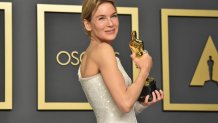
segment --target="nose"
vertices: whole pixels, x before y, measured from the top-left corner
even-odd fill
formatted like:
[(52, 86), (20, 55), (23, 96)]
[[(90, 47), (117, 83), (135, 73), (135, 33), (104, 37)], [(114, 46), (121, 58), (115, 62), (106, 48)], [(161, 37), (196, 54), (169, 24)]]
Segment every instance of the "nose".
[(111, 18), (108, 18), (108, 26), (113, 26), (113, 22)]

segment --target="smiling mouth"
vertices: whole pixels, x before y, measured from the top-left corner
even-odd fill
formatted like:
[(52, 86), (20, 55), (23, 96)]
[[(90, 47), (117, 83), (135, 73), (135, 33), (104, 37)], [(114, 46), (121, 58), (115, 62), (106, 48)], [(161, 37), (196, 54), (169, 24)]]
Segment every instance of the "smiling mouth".
[(111, 29), (113, 30), (107, 30), (104, 32), (110, 33), (114, 33), (115, 31), (115, 29)]

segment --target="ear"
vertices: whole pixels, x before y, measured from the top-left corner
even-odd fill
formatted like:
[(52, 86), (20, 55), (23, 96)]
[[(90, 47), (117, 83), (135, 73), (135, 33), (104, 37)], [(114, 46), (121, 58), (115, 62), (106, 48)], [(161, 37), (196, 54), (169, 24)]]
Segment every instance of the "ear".
[(83, 22), (84, 26), (86, 30), (86, 31), (90, 32), (91, 30), (91, 24), (88, 20), (84, 19)]

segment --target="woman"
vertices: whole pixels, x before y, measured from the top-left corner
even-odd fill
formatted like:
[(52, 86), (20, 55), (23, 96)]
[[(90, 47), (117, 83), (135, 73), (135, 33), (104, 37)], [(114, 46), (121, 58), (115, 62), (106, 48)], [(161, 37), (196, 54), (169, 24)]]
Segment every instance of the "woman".
[(135, 112), (138, 113), (142, 111), (145, 107), (163, 99), (163, 91), (156, 91), (152, 93), (153, 97), (153, 101), (149, 102), (148, 101), (149, 96), (147, 96), (143, 104), (138, 103), (137, 99), (139, 96), (143, 86), (144, 82), (148, 76), (149, 73), (152, 66), (152, 59), (148, 53), (144, 53), (141, 58), (137, 58), (134, 53), (131, 56), (132, 59), (138, 67), (139, 71), (138, 77), (136, 79), (133, 83), (123, 68), (118, 58), (115, 56), (114, 51), (111, 45), (113, 41), (116, 37), (118, 32), (119, 26), (119, 22), (116, 8), (115, 4), (113, 0), (85, 0), (83, 4), (82, 13), (82, 19), (84, 27), (88, 34), (90, 38), (90, 43), (86, 50), (86, 52), (83, 57), (82, 62), (78, 71), (79, 80), (85, 93), (87, 98), (93, 109), (95, 113), (96, 117), (98, 123), (137, 123)]

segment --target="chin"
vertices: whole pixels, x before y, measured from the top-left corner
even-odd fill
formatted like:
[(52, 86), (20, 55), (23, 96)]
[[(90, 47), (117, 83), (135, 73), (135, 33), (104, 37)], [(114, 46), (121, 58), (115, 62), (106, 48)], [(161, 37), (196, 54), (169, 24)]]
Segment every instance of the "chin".
[(114, 41), (116, 37), (111, 37), (109, 38), (108, 38), (103, 39), (107, 42), (113, 42)]
[(115, 39), (117, 35), (115, 34), (111, 35), (106, 35), (105, 34), (104, 39), (110, 41), (116, 40)]

